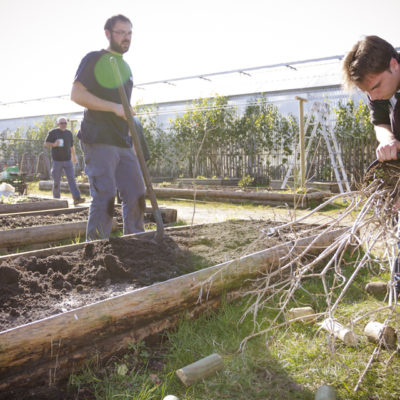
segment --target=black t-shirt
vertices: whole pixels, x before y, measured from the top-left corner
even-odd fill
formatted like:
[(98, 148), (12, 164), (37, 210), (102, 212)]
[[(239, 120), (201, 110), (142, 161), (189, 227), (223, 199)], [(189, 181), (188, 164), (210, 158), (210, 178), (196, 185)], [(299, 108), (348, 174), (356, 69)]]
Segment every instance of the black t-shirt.
[(73, 147), (73, 139), (72, 132), (68, 130), (63, 130), (57, 128), (50, 131), (49, 132), (45, 142), (55, 143), (59, 139), (63, 139), (63, 145), (60, 147), (55, 147), (51, 148), (52, 152), (52, 156), (53, 160), (58, 161), (71, 161), (71, 147)]
[[(110, 57), (115, 57), (124, 83), (124, 87), (128, 98), (130, 101), (133, 85), (132, 74), (129, 65), (123, 60), (122, 56), (105, 50), (88, 53), (82, 60), (78, 68), (74, 81), (78, 81), (83, 84), (88, 91), (99, 98), (117, 103), (122, 104), (110, 60)], [(78, 136), (83, 142), (90, 143), (101, 143), (115, 145), (121, 147), (131, 147), (132, 145), (127, 122), (112, 112), (105, 112), (85, 109), (84, 116)]]
[[(368, 106), (370, 110), (371, 120), (374, 125), (380, 125), (384, 124), (386, 125), (390, 125), (393, 132), (397, 140), (400, 140), (400, 127), (396, 121), (399, 121), (400, 115), (400, 108), (398, 103), (394, 109), (390, 101), (391, 100), (376, 100), (372, 101), (368, 96)], [(396, 93), (397, 102), (400, 102), (400, 97), (399, 93)]]

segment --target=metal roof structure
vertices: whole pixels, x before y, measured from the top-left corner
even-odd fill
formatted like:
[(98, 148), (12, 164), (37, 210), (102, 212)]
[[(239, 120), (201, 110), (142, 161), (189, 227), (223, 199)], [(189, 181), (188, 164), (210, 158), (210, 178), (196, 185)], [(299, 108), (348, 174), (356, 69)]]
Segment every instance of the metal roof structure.
[[(274, 102), (283, 102), (293, 100), (293, 96), (303, 93), (316, 93), (316, 98), (320, 98), (325, 95), (330, 98), (340, 99), (348, 96), (341, 89), (341, 63), (344, 55), (334, 56), (253, 67), (153, 81), (135, 84), (131, 100), (131, 104), (157, 105), (157, 111), (172, 114), (174, 107), (179, 113), (192, 99), (220, 96), (225, 96), (243, 103), (254, 95), (264, 94)], [(63, 95), (24, 100), (5, 103), (0, 103), (0, 131), (4, 125), (5, 120), (28, 119), (35, 116), (54, 115), (76, 115), (83, 112), (83, 108), (71, 101), (68, 93)]]
[[(189, 100), (197, 98), (211, 97), (216, 95), (229, 96), (257, 93), (266, 93), (305, 88), (328, 87), (340, 87), (340, 62), (343, 56), (335, 56), (316, 59), (290, 62), (211, 73), (160, 80), (135, 84), (132, 96), (132, 104), (157, 104)], [(0, 103), (0, 120), (5, 119), (41, 115), (45, 115), (80, 112), (83, 108), (70, 101), (68, 93), (57, 96), (29, 99), (4, 103)]]

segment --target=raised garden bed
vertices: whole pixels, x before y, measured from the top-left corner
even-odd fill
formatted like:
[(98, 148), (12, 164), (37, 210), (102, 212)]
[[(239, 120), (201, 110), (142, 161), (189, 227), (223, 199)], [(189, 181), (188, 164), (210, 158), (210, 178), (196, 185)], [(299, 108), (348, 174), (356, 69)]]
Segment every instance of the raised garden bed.
[[(88, 207), (80, 207), (78, 208), (58, 209), (23, 213), (5, 214), (0, 215), (0, 250), (4, 253), (9, 252), (26, 245), (32, 245), (36, 248), (56, 243), (68, 239), (74, 239), (85, 236), (88, 214)], [(160, 209), (164, 224), (176, 222), (177, 218), (177, 209), (165, 208)], [(116, 206), (114, 212), (113, 231), (122, 228), (122, 216), (121, 207)], [(150, 223), (154, 222), (154, 217), (151, 208), (146, 208), (145, 217), (145, 222)]]
[[(15, 229), (26, 227), (40, 226), (53, 224), (57, 224), (86, 221), (88, 217), (88, 207), (77, 207), (73, 208), (44, 210), (20, 213), (0, 214), (0, 231)], [(177, 221), (177, 210), (170, 208), (160, 208), (160, 210), (164, 224), (169, 224)], [(114, 217), (118, 224), (122, 224), (122, 214), (120, 206), (116, 206), (114, 210)], [(147, 223), (154, 222), (154, 218), (151, 207), (147, 207), (145, 211), (145, 220)]]
[(126, 344), (173, 326), (184, 312), (193, 313), (218, 303), (222, 292), (240, 287), (248, 278), (274, 269), (289, 255), (302, 250), (311, 243), (307, 254), (319, 252), (341, 234), (342, 230), (320, 234), (317, 240), (306, 235), (311, 226), (299, 224), (295, 230), (282, 231), (280, 237), (269, 237), (260, 233), (277, 223), (262, 221), (231, 221), (226, 223), (166, 229), (166, 238), (158, 244), (149, 240), (153, 234), (149, 233), (40, 251), (0, 257), (0, 356), (0, 393), (15, 390), (16, 386), (48, 385), (62, 379), (86, 359), (100, 350), (100, 358), (110, 356)]
[(0, 214), (17, 213), (32, 211), (64, 208), (68, 208), (68, 201), (59, 199), (47, 199), (36, 197), (27, 196), (29, 197), (24, 197), (22, 202), (17, 202), (13, 204), (5, 203), (0, 203)]

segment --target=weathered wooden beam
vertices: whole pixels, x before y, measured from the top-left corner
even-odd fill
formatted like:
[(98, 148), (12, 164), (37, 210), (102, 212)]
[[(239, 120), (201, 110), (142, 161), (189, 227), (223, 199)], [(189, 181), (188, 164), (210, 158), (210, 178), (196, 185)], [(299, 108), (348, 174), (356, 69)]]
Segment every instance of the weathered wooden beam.
[[(39, 184), (39, 189), (42, 190), (52, 190), (53, 183), (51, 180), (45, 181), (40, 179)], [(81, 183), (77, 182), (77, 185), (80, 190), (86, 193), (90, 192), (89, 191), (89, 183)], [(62, 191), (69, 191), (69, 186), (67, 182), (60, 182), (60, 187)]]
[(52, 215), (73, 214), (88, 208), (87, 206), (78, 206), (76, 207), (66, 208), (50, 209), (46, 209), (34, 211), (20, 212), (14, 212), (5, 214), (1, 214), (1, 217), (20, 217), (33, 216)]
[[(3, 217), (28, 216), (54, 215), (71, 214), (76, 213), (85, 209), (90, 208), (87, 206), (79, 206), (79, 207), (52, 209), (35, 211), (23, 212), (10, 213), (0, 215)], [(168, 224), (177, 221), (177, 210), (172, 208), (162, 208), (161, 206), (160, 210), (164, 223)], [(150, 218), (152, 214), (152, 207), (146, 207), (145, 212), (145, 217)]]
[[(84, 237), (86, 233), (87, 220), (80, 222), (70, 222), (68, 223), (29, 227), (0, 231), (0, 249), (15, 248), (25, 245), (28, 245), (36, 243), (40, 243), (53, 242), (66, 239), (79, 237)], [(119, 228), (115, 220), (113, 221), (112, 230), (114, 231)]]
[(6, 331), (0, 332), (0, 392), (11, 389), (14, 385), (32, 385), (38, 382), (53, 383), (65, 377), (93, 354), (100, 349), (100, 357), (107, 356), (119, 351), (129, 342), (134, 342), (147, 336), (171, 327), (180, 319), (182, 312), (193, 312), (219, 301), (219, 297), (223, 293), (241, 286), (249, 279), (259, 274), (274, 270), (286, 260), (289, 253), (293, 255), (309, 246), (309, 253), (318, 253), (344, 232), (344, 228), (320, 235), (289, 242), (231, 261), (134, 291)]
[(4, 214), (26, 212), (31, 211), (53, 209), (64, 208), (68, 208), (68, 200), (50, 199), (42, 199), (40, 200), (30, 201), (21, 203), (13, 204), (0, 204), (0, 214)]
[(185, 189), (163, 188), (153, 188), (157, 196), (162, 197), (188, 198), (193, 199), (195, 192), (196, 194), (196, 199), (202, 199), (218, 201), (253, 201), (262, 203), (263, 202), (271, 204), (282, 205), (286, 204), (295, 205), (300, 208), (306, 208), (311, 206), (312, 202), (321, 203), (323, 199), (330, 195), (325, 192), (318, 192), (307, 194), (295, 194), (271, 192), (246, 192), (217, 190), (202, 190)]
[[(320, 204), (327, 197), (332, 194), (328, 192), (317, 192), (305, 194), (297, 194), (274, 192), (258, 192), (215, 190), (207, 190), (201, 189), (197, 190), (191, 189), (167, 188), (156, 188), (155, 186), (154, 191), (157, 196), (161, 198), (186, 198), (193, 199), (196, 192), (196, 199), (201, 199), (219, 201), (252, 201), (275, 205), (285, 205), (283, 204), (295, 205), (300, 208), (305, 208), (310, 207), (314, 203)], [(51, 188), (51, 181), (39, 181), (39, 189), (47, 189)]]

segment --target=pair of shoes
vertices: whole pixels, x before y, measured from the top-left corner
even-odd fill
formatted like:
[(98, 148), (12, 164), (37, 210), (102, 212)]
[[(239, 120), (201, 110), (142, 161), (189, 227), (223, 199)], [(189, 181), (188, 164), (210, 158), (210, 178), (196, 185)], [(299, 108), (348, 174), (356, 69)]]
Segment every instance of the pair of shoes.
[(77, 205), (85, 202), (86, 200), (85, 198), (79, 197), (81, 198), (74, 199), (74, 205)]

